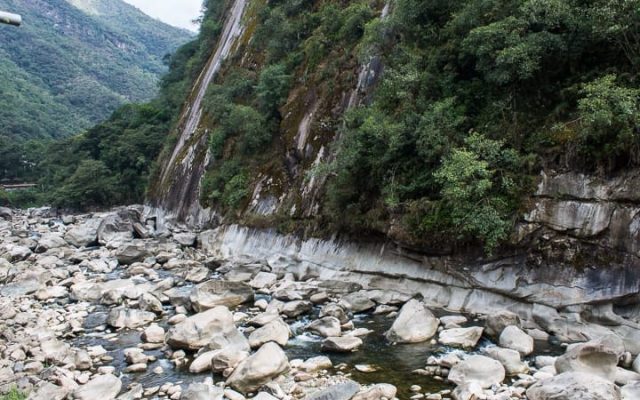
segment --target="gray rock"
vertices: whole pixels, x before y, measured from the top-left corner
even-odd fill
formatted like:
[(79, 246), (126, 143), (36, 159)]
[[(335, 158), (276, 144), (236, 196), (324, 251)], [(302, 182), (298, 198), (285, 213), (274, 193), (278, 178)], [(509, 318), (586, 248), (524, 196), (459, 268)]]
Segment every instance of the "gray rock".
[(250, 286), (256, 289), (261, 289), (270, 287), (277, 282), (277, 275), (272, 273), (260, 271), (249, 283)]
[(226, 307), (220, 306), (204, 312), (196, 314), (179, 323), (171, 328), (165, 337), (168, 345), (176, 349), (197, 350), (206, 346), (213, 350), (222, 348), (226, 346), (233, 346), (243, 350), (248, 350), (249, 346), (245, 337), (236, 328), (233, 319), (232, 313)]
[(13, 217), (13, 212), (10, 208), (4, 207), (0, 207), (0, 218), (5, 219), (3, 220), (11, 221)]
[(181, 400), (223, 400), (224, 390), (220, 387), (204, 383), (191, 383), (187, 388), (180, 397)]
[(500, 335), (499, 339), (499, 343), (501, 347), (518, 351), (521, 355), (525, 356), (531, 354), (534, 349), (534, 342), (533, 338), (516, 326), (511, 325), (505, 328)]
[(10, 249), (9, 254), (9, 258), (11, 262), (17, 262), (25, 260), (31, 256), (32, 252), (28, 247), (22, 246), (14, 246)]
[(505, 369), (500, 362), (484, 356), (476, 355), (469, 357), (463, 361), (458, 363), (452, 367), (449, 373), (448, 379), (458, 385), (461, 385), (472, 381), (476, 381), (484, 388), (488, 388), (493, 385), (502, 383), (505, 378)]
[(143, 341), (150, 343), (163, 343), (165, 336), (165, 332), (163, 328), (156, 324), (152, 324), (146, 328), (143, 332), (142, 337)]
[(281, 346), (286, 346), (287, 343), (291, 334), (290, 328), (283, 320), (279, 318), (252, 332), (248, 338), (251, 348), (259, 348), (264, 344), (271, 341), (278, 343)]
[(210, 280), (196, 286), (191, 293), (189, 298), (193, 307), (198, 313), (218, 306), (234, 307), (253, 300), (254, 296), (253, 289), (246, 284), (239, 282), (235, 282), (214, 280)]
[(43, 382), (29, 395), (28, 400), (62, 400), (66, 398), (69, 393), (69, 389), (61, 386), (55, 385), (49, 382)]
[(124, 328), (133, 329), (144, 326), (155, 320), (156, 316), (154, 313), (140, 310), (124, 308), (125, 307), (118, 307), (110, 311), (108, 315), (107, 322), (110, 326), (117, 328)]
[(615, 383), (622, 386), (626, 385), (635, 381), (640, 381), (640, 374), (617, 366), (616, 371)]
[(110, 373), (106, 375), (98, 375), (86, 384), (75, 390), (72, 395), (75, 400), (114, 400), (122, 389), (122, 381)]
[(397, 393), (397, 389), (394, 385), (388, 384), (376, 384), (366, 389), (361, 391), (354, 396), (351, 400), (379, 400), (383, 398), (390, 399), (394, 399)]
[(598, 376), (609, 381), (614, 382), (616, 375), (616, 367), (618, 363), (618, 356), (616, 351), (600, 343), (594, 342), (588, 342), (579, 344), (569, 347), (565, 354), (557, 358), (555, 362), (555, 368), (559, 374), (567, 372), (576, 372), (585, 373)]
[(330, 337), (325, 339), (322, 343), (322, 350), (329, 352), (349, 352), (356, 351), (363, 343), (362, 339), (357, 337), (349, 336), (343, 337)]
[(529, 370), (528, 365), (521, 360), (520, 353), (514, 350), (497, 347), (490, 347), (485, 350), (485, 352), (489, 357), (498, 361), (503, 365), (506, 371), (507, 375), (515, 375), (525, 373)]
[(189, 247), (193, 247), (195, 244), (197, 237), (198, 236), (194, 233), (190, 232), (185, 232), (183, 233), (175, 233), (174, 232), (173, 237), (176, 242), (182, 246)]
[(141, 310), (146, 311), (152, 312), (159, 315), (163, 314), (164, 310), (162, 304), (159, 299), (155, 296), (149, 293), (143, 293), (139, 299), (139, 306)]
[(376, 303), (369, 299), (369, 298), (363, 291), (348, 294), (341, 299), (339, 304), (341, 304), (345, 308), (353, 313), (358, 313), (367, 311), (375, 308)]
[(47, 251), (47, 250), (60, 248), (68, 246), (68, 244), (60, 234), (54, 233), (45, 233), (38, 239), (38, 243), (35, 249), (36, 253), (43, 253)]
[(329, 358), (325, 356), (317, 356), (306, 360), (300, 367), (299, 369), (303, 371), (310, 372), (316, 372), (320, 370), (324, 370), (332, 368), (333, 364)]
[(85, 247), (97, 243), (97, 232), (102, 220), (98, 218), (92, 218), (79, 225), (74, 226), (65, 233), (64, 238), (69, 244), (78, 247)]
[(617, 400), (621, 399), (620, 389), (613, 383), (596, 375), (581, 372), (566, 372), (551, 378), (540, 381), (529, 388), (526, 393), (528, 399), (532, 400)]
[(349, 400), (353, 398), (356, 393), (360, 390), (360, 386), (358, 383), (351, 381), (342, 383), (331, 386), (325, 389), (311, 394), (306, 397), (306, 400)]
[(228, 385), (242, 393), (246, 393), (253, 392), (283, 373), (289, 370), (289, 364), (287, 356), (281, 348), (276, 343), (270, 342), (261, 347), (257, 352), (239, 364), (227, 380)]
[(281, 313), (290, 318), (294, 318), (307, 313), (312, 310), (313, 304), (308, 301), (297, 300), (295, 301), (286, 302), (281, 311)]
[(111, 214), (102, 220), (97, 230), (97, 238), (99, 243), (103, 245), (112, 242), (124, 242), (133, 239), (133, 227), (130, 220), (118, 214)]
[(481, 337), (483, 332), (483, 327), (470, 327), (468, 328), (459, 328), (447, 329), (440, 332), (438, 341), (442, 344), (455, 347), (470, 348), (474, 348)]
[(143, 260), (151, 255), (143, 242), (135, 241), (128, 243), (121, 246), (116, 250), (115, 255), (119, 263), (124, 265), (128, 265), (132, 264), (136, 262), (142, 262)]
[(626, 385), (621, 388), (621, 396), (622, 400), (636, 400), (640, 399), (640, 381), (636, 381)]
[(325, 317), (315, 321), (308, 325), (307, 330), (316, 334), (323, 337), (336, 337), (341, 336), (341, 323), (337, 318), (329, 316), (331, 317)]
[(389, 331), (386, 334), (387, 339), (392, 342), (401, 343), (414, 343), (423, 342), (430, 339), (436, 334), (439, 323), (439, 321), (424, 304), (414, 299), (412, 299), (403, 306)]
[(244, 350), (240, 350), (234, 347), (228, 347), (220, 350), (217, 350), (211, 359), (211, 369), (215, 372), (223, 372), (229, 369), (233, 369), (237, 366), (243, 361), (249, 357), (249, 352)]
[(486, 319), (485, 334), (495, 339), (499, 338), (503, 330), (508, 326), (515, 326), (521, 328), (521, 321), (518, 315), (512, 312), (505, 310), (494, 313), (489, 314)]
[(324, 305), (321, 310), (319, 316), (320, 318), (327, 317), (331, 316), (337, 318), (341, 324), (345, 324), (349, 322), (349, 318), (346, 312), (343, 307), (342, 307), (336, 303), (329, 303)]
[(14, 282), (4, 285), (0, 286), (0, 296), (10, 298), (15, 298), (29, 295), (34, 293), (41, 288), (41, 284), (34, 279), (24, 280), (25, 281)]
[(638, 355), (635, 359), (632, 365), (632, 368), (635, 372), (640, 373), (640, 355)]
[(143, 398), (144, 390), (143, 386), (140, 384), (132, 384), (132, 385), (129, 391), (119, 396), (118, 396), (117, 400), (135, 400)]

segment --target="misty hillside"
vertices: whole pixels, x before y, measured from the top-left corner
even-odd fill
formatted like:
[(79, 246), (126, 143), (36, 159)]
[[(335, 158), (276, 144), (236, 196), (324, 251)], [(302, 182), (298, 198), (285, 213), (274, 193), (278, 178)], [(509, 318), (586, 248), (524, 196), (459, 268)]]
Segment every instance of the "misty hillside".
[(146, 15), (135, 8), (119, 0), (28, 0), (0, 0), (0, 9), (21, 14), (25, 22), (21, 28), (6, 26), (0, 27), (0, 117), (3, 123), (0, 129), (0, 135), (12, 138), (36, 138), (61, 137), (76, 133), (105, 119), (122, 103), (146, 101), (156, 94), (159, 76), (166, 71), (164, 57), (191, 38), (189, 32), (169, 26)]

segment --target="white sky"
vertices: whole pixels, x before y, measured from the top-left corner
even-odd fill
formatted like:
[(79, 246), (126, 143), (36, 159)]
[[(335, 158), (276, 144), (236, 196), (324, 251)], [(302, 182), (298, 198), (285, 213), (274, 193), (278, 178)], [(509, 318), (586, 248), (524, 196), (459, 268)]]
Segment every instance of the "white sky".
[(195, 31), (199, 28), (194, 24), (191, 21), (200, 15), (202, 0), (123, 0), (126, 2), (135, 6), (147, 14), (168, 24)]

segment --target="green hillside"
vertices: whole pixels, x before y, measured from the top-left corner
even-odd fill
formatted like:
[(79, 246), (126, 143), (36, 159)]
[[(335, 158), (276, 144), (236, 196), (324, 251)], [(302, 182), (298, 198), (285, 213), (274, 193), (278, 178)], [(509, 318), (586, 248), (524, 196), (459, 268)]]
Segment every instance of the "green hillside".
[(190, 34), (186, 31), (171, 27), (149, 17), (133, 7), (119, 0), (35, 0), (26, 2), (19, 0), (0, 0), (0, 9), (22, 14), (24, 22), (22, 27), (0, 26), (0, 118), (0, 136), (25, 139), (34, 138), (64, 137), (81, 131), (108, 117), (117, 107), (126, 102), (146, 101), (156, 95), (158, 77), (166, 71), (165, 56), (190, 39)]

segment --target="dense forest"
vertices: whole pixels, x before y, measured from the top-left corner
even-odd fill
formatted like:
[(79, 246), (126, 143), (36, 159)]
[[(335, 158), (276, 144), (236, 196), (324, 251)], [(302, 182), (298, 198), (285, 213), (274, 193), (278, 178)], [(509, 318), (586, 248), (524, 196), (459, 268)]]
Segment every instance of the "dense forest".
[[(435, 0), (396, 0), (388, 18), (380, 18), (381, 2), (362, 0), (344, 2), (287, 0), (257, 6), (256, 33), (247, 50), (257, 55), (252, 68), (227, 66), (206, 95), (205, 110), (213, 127), (210, 137), (212, 155), (218, 160), (205, 178), (202, 201), (232, 215), (246, 205), (254, 170), (272, 162), (280, 135), (287, 129), (281, 123), (289, 92), (302, 85), (341, 85), (339, 70), (353, 71), (353, 65), (379, 54), (385, 68), (371, 101), (326, 124), (342, 138), (332, 150), (335, 155), (312, 172), (327, 179), (319, 221), (342, 232), (384, 232), (390, 224), (408, 241), (448, 239), (483, 244), (488, 252), (506, 240), (540, 169), (576, 170), (605, 175), (640, 164), (640, 34), (640, 2), (625, 0), (469, 0), (456, 2)], [(174, 140), (170, 134), (189, 88), (214, 46), (226, 3), (210, 0), (199, 38), (179, 50), (171, 59), (171, 70), (162, 82), (160, 96), (148, 104), (122, 107), (111, 119), (82, 135), (43, 149), (40, 156), (26, 158), (32, 174), (42, 177), (41, 195), (55, 204), (83, 207), (140, 201), (158, 154)]]
[(65, 137), (82, 131), (109, 117), (114, 110), (125, 103), (147, 101), (156, 95), (159, 77), (167, 71), (165, 56), (192, 38), (189, 32), (163, 24), (120, 0), (50, 0), (44, 1), (0, 0), (0, 9), (21, 13), (25, 23), (19, 28), (0, 26), (0, 81), (4, 83), (0, 89), (0, 135), (8, 140), (22, 140)]
[(216, 9), (210, 6), (202, 17), (206, 20), (197, 38), (179, 48), (168, 60), (170, 70), (160, 80), (159, 96), (147, 103), (124, 105), (117, 109), (110, 118), (81, 134), (58, 140), (48, 141), (39, 140), (15, 141), (0, 137), (0, 172), (4, 170), (5, 176), (17, 176), (20, 180), (37, 182), (40, 186), (35, 190), (8, 193), (0, 191), (0, 204), (11, 204), (22, 207), (45, 204), (76, 209), (84, 209), (143, 201), (148, 179), (153, 170), (155, 163), (191, 87), (207, 60), (220, 29), (217, 21), (222, 18), (223, 4)]

